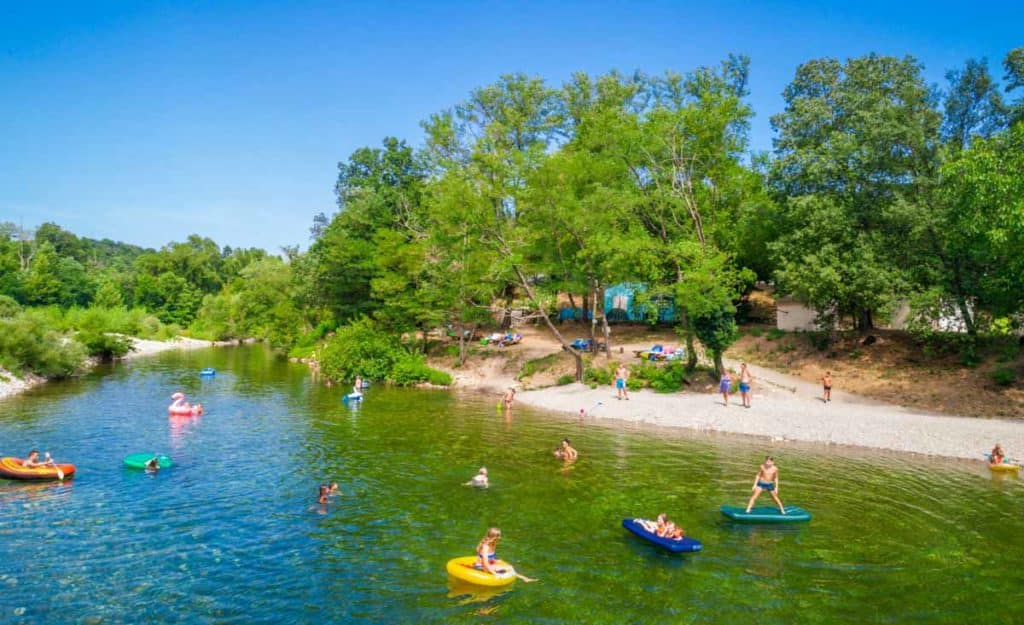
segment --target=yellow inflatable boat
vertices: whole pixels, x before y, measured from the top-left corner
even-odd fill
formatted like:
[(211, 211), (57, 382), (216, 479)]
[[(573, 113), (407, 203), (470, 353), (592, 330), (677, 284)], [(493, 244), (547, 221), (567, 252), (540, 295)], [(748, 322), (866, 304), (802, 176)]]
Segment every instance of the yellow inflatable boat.
[(516, 580), (514, 568), (508, 563), (502, 560), (495, 560), (492, 566), (499, 574), (495, 575), (473, 567), (477, 559), (474, 555), (473, 556), (458, 557), (448, 561), (446, 568), (447, 572), (453, 577), (471, 584), (483, 586), (503, 586), (511, 584)]

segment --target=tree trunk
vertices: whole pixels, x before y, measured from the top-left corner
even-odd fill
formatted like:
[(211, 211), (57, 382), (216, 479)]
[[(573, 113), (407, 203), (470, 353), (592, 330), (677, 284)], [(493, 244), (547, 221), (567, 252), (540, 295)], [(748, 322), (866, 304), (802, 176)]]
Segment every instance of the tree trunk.
[(601, 317), (602, 325), (602, 329), (604, 340), (604, 349), (606, 358), (611, 358), (610, 328), (606, 316), (603, 312)]
[(688, 314), (685, 307), (680, 306), (679, 308), (682, 325), (683, 325), (686, 345), (687, 360), (686, 369), (691, 372), (697, 368), (698, 361), (694, 343), (694, 333), (691, 327)]
[(859, 309), (857, 320), (857, 329), (862, 333), (866, 333), (873, 329), (874, 329), (873, 319), (871, 310), (866, 308)]
[(542, 301), (536, 295), (526, 278), (518, 267), (513, 268), (521, 286), (529, 299), (534, 303), (542, 320), (564, 349), (574, 357), (576, 368), (576, 381), (582, 382), (584, 369), (583, 362), (583, 353), (577, 349), (573, 348), (571, 343), (559, 332), (558, 327), (554, 324), (544, 308)]
[(715, 369), (718, 375), (720, 376), (724, 373), (725, 369), (722, 357), (722, 353), (714, 350), (713, 355)]
[(595, 345), (596, 338), (595, 334), (596, 314), (596, 291), (592, 290), (587, 294), (587, 300), (589, 308), (589, 320), (585, 311), (583, 321), (587, 324), (588, 330), (588, 334), (591, 345)]
[(957, 305), (960, 313), (963, 319), (964, 324), (968, 334), (973, 339), (977, 333), (977, 327), (966, 301), (963, 297), (957, 297)]

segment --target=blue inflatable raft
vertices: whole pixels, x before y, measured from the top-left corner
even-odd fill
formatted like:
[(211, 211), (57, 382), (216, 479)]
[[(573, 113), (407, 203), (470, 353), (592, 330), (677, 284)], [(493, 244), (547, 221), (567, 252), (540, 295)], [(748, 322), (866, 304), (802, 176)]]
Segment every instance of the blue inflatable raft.
[(213, 368), (203, 368), (198, 374), (203, 377), (212, 376), (216, 376), (216, 370)]
[(660, 547), (674, 553), (681, 553), (702, 551), (702, 543), (696, 539), (686, 536), (679, 540), (665, 537), (660, 537), (653, 533), (648, 531), (640, 524), (633, 519), (625, 519), (621, 522), (623, 527), (639, 537)]
[(785, 506), (786, 515), (782, 515), (776, 507), (761, 506), (752, 508), (750, 512), (746, 512), (744, 507), (722, 505), (720, 510), (723, 515), (734, 521), (748, 523), (776, 524), (781, 523), (808, 522), (812, 517), (808, 512), (797, 506)]

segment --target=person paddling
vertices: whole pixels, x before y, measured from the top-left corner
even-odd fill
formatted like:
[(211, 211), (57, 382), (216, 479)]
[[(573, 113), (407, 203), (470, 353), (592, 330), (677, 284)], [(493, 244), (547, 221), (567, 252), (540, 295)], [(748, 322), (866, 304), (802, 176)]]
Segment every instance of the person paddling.
[(38, 450), (34, 449), (29, 452), (29, 453), (26, 459), (22, 462), (22, 466), (26, 468), (30, 468), (51, 467), (55, 469), (57, 475), (60, 480), (64, 480), (64, 473), (52, 458), (49, 452), (45, 452), (45, 458), (41, 463), (38, 458), (39, 454)]
[(786, 511), (778, 495), (779, 485), (779, 476), (778, 467), (774, 465), (774, 460), (772, 456), (766, 456), (764, 461), (755, 477), (754, 484), (752, 488), (753, 493), (746, 507), (746, 513), (750, 512), (754, 504), (763, 491), (767, 491), (778, 506), (781, 514), (785, 515)]

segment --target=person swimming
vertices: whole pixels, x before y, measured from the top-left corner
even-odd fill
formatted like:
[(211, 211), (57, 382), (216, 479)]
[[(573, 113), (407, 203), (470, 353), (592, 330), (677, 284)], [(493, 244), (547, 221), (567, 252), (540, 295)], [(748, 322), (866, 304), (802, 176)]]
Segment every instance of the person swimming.
[(561, 442), (560, 447), (556, 447), (554, 453), (555, 457), (566, 460), (576, 460), (578, 456), (578, 452), (571, 445), (569, 439), (565, 438)]
[(481, 467), (477, 475), (476, 475), (469, 481), (464, 484), (464, 485), (482, 488), (489, 488), (488, 472), (486, 467)]
[(332, 496), (336, 495), (341, 494), (339, 487), (337, 482), (331, 482), (328, 488), (327, 492), (328, 496)]
[(319, 486), (319, 491), (317, 503), (320, 504), (328, 504), (329, 487), (323, 484)]

